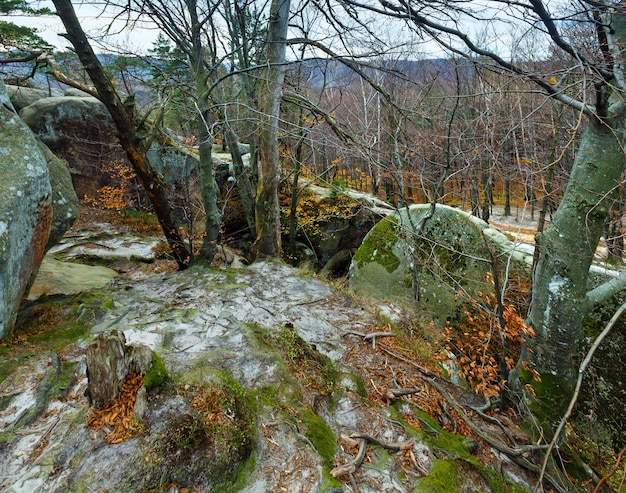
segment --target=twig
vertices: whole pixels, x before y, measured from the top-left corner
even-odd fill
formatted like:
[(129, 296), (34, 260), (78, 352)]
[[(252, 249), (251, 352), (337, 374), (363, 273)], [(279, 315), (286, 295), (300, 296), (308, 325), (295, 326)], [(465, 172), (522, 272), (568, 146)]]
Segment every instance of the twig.
[(590, 363), (595, 352), (603, 340), (609, 333), (617, 321), (626, 310), (626, 302), (619, 307), (598, 337), (597, 337), (581, 364), (578, 371), (578, 376), (574, 392), (566, 412), (562, 418), (552, 439), (548, 446), (542, 465), (538, 481), (534, 491), (538, 491), (545, 473), (551, 452), (555, 446), (561, 433), (573, 411), (574, 406), (577, 401), (586, 368)]
[[(544, 446), (533, 445), (529, 445), (521, 447), (512, 448), (483, 432), (476, 424), (472, 422), (453, 397), (449, 394), (433, 379), (429, 379), (429, 383), (439, 392), (461, 417), (473, 432), (495, 449), (511, 457), (519, 465), (533, 472), (539, 473), (542, 468), (525, 459), (525, 455), (531, 452), (545, 448)], [(568, 493), (568, 490), (559, 484), (556, 479), (546, 475), (545, 477), (559, 493)]]
[(418, 388), (399, 388), (397, 389), (388, 389), (383, 393), (382, 398), (388, 405), (398, 400), (400, 397), (417, 393), (422, 390)]

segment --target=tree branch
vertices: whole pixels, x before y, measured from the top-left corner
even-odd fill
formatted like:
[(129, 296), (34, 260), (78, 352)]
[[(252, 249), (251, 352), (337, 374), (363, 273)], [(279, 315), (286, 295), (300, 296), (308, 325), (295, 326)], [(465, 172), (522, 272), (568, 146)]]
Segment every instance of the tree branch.
[(52, 55), (47, 52), (42, 52), (36, 61), (46, 64), (50, 69), (52, 74), (57, 81), (84, 92), (100, 100), (100, 96), (94, 87), (71, 79), (65, 75), (60, 67), (53, 58)]
[(585, 298), (585, 303), (588, 311), (589, 311), (599, 304), (605, 302), (613, 296), (626, 288), (626, 270), (622, 270), (618, 276), (602, 284), (588, 292)]

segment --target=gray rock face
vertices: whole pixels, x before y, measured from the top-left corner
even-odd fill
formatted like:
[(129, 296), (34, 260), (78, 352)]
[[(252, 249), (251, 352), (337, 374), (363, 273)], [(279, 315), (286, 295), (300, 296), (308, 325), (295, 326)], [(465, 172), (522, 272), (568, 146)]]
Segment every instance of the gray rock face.
[(10, 105), (4, 83), (0, 81), (0, 99), (3, 103), (0, 109), (0, 183), (0, 337), (4, 337), (11, 333), (19, 304), (27, 289), (32, 272), (36, 272), (43, 257), (48, 240), (52, 218), (51, 190), (47, 163), (39, 148), (35, 137)]
[(480, 293), (491, 294), (494, 287), (490, 280), (493, 271), (492, 260), (498, 258), (498, 271), (502, 274), (508, 269), (525, 270), (528, 256), (516, 250), (515, 245), (502, 233), (481, 220), (461, 210), (442, 205), (437, 206), (432, 217), (428, 219), (421, 234), (416, 233), (418, 226), (429, 210), (430, 205), (414, 205), (379, 222), (366, 237), (354, 256), (350, 271), (350, 285), (358, 294), (408, 303), (417, 303), (431, 313), (442, 323), (455, 317), (462, 303), (469, 297), (475, 298)]
[(97, 198), (99, 189), (105, 186), (118, 186), (112, 182), (110, 170), (118, 163), (126, 163), (125, 156), (117, 142), (114, 125), (104, 105), (93, 97), (62, 96), (41, 99), (20, 110), (20, 116), (36, 135), (55, 155), (68, 163), (76, 193), (81, 199), (86, 196), (92, 198)]
[(35, 101), (53, 96), (61, 96), (62, 92), (58, 89), (52, 89), (51, 91), (11, 85), (7, 85), (8, 94), (15, 109), (18, 113), (23, 108), (35, 102)]
[(47, 146), (40, 142), (39, 147), (47, 162), (52, 192), (52, 221), (49, 239), (46, 249), (50, 248), (59, 242), (61, 238), (65, 233), (73, 224), (80, 214), (80, 202), (74, 190), (70, 173), (67, 164), (53, 154)]
[(21, 110), (20, 116), (39, 138), (53, 150), (56, 143), (67, 138), (72, 138), (76, 135), (69, 132), (73, 130), (82, 135), (86, 126), (103, 127), (110, 121), (110, 117), (104, 105), (94, 97), (61, 96), (39, 99)]

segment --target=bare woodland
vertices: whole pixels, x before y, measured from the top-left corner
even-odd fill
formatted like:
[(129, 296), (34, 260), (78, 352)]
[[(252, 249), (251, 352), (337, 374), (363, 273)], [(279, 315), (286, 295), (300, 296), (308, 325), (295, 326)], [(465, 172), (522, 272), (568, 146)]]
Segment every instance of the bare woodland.
[[(161, 31), (159, 41), (149, 53), (130, 53), (110, 43), (105, 49), (125, 62), (106, 67), (94, 52), (107, 39), (88, 39), (69, 0), (53, 0), (70, 47), (88, 77), (71, 65), (70, 55), (37, 49), (37, 68), (96, 95), (107, 107), (117, 126), (121, 145), (148, 195), (179, 268), (211, 263), (225, 237), (223, 216), (230, 204), (215, 180), (212, 148), (219, 145), (232, 151), (233, 192), (239, 197), (249, 238), (247, 258), (276, 257), (294, 258), (300, 199), (307, 185), (318, 184), (338, 190), (352, 188), (376, 196), (401, 209), (415, 202), (457, 206), (489, 222), (495, 208), (510, 217), (530, 216), (536, 224), (534, 263), (530, 280), (512, 300), (508, 280), (497, 272), (488, 304), (475, 300), (488, 315), (475, 317), (472, 323), (498, 319), (496, 338), (502, 340), (496, 378), (502, 385), (488, 398), (533, 420), (538, 414), (551, 447), (562, 442), (562, 429), (577, 396), (584, 367), (585, 319), (595, 308), (625, 292), (626, 270), (622, 268), (626, 107), (626, 2), (586, 0), (565, 3), (536, 0), (477, 2), (382, 0), (374, 2), (319, 0), (108, 1), (102, 8), (125, 20), (128, 30), (147, 22)], [(204, 234), (195, 247), (182, 233), (160, 179), (145, 157), (151, 141), (169, 139), (198, 149), (201, 204), (195, 204)], [(589, 274), (599, 245), (604, 246), (615, 276), (597, 283)], [(249, 145), (249, 162), (243, 163), (239, 143)], [(421, 224), (406, 234), (420, 236)], [(520, 311), (513, 318), (507, 310), (513, 305)], [(365, 443), (370, 437), (353, 437)]]

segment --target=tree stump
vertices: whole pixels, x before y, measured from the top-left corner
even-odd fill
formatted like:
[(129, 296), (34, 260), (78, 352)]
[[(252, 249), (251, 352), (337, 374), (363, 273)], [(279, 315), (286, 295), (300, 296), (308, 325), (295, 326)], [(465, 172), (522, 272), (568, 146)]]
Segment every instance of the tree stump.
[[(146, 346), (127, 346), (125, 337), (122, 332), (114, 330), (109, 333), (101, 333), (87, 349), (87, 362), (88, 394), (91, 405), (98, 409), (102, 409), (118, 397), (123, 384), (129, 375), (145, 375), (151, 364), (153, 356), (151, 349)], [(138, 409), (143, 409), (143, 403), (139, 403)], [(141, 395), (145, 397), (145, 391)]]

